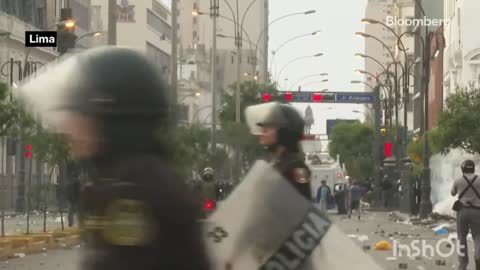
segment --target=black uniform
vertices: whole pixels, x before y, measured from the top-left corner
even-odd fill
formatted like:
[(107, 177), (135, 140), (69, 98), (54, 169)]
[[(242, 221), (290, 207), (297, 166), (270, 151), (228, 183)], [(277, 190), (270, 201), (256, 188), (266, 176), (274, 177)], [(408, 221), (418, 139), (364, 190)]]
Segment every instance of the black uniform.
[(297, 155), (292, 154), (288, 154), (275, 162), (274, 166), (286, 179), (290, 180), (290, 183), (308, 200), (312, 199), (311, 185), (310, 181), (311, 173), (308, 167), (302, 159)]
[(82, 199), (82, 205), (84, 236), (87, 251), (93, 251), (85, 257), (84, 266), (88, 269), (156, 269), (208, 269), (208, 265), (204, 251), (201, 232), (196, 220), (198, 212), (182, 180), (169, 169), (162, 160), (152, 155), (138, 155), (113, 161), (100, 168), (94, 184), (89, 187)]
[[(267, 160), (273, 162), (274, 166), (307, 200), (311, 200), (312, 196), (310, 184), (311, 173), (308, 167), (305, 163), (305, 155), (300, 148), (300, 142), (304, 129), (304, 121), (301, 116), (292, 106), (283, 104), (277, 104), (271, 107), (265, 118), (256, 123), (256, 125), (266, 127), (273, 127), (277, 129), (276, 135), (277, 143), (267, 146), (267, 150), (271, 153)], [(280, 146), (284, 151), (278, 157), (276, 153)]]
[(67, 60), (59, 66), (51, 76), (70, 78), (69, 85), (50, 85), (44, 82), (57, 81), (40, 78), (44, 89), (63, 88), (52, 92), (61, 93), (59, 100), (51, 103), (59, 106), (50, 113), (72, 112), (83, 116), (94, 124), (96, 129), (90, 140), (97, 143), (96, 151), (81, 161), (89, 164), (91, 170), (89, 174), (90, 179), (80, 194), (80, 222), (86, 251), (82, 269), (91, 270), (152, 269), (205, 270), (209, 267), (203, 244), (203, 236), (198, 218), (199, 212), (194, 203), (194, 198), (184, 183), (172, 170), (173, 166), (167, 162), (169, 155), (167, 148), (168, 143), (157, 138), (160, 131), (163, 135), (168, 128), (169, 108), (166, 95), (168, 91), (158, 76), (158, 72), (144, 56), (132, 50), (108, 47), (90, 50)]

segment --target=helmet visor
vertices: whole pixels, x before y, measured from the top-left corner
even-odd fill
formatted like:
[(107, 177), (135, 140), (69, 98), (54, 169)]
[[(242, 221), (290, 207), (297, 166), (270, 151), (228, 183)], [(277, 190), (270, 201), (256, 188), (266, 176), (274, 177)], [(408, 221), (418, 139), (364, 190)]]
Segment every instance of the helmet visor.
[(286, 120), (279, 109), (280, 104), (275, 102), (274, 102), (248, 106), (245, 111), (246, 121), (252, 135), (261, 135), (262, 133), (261, 128), (267, 126), (277, 127), (281, 127), (286, 124)]

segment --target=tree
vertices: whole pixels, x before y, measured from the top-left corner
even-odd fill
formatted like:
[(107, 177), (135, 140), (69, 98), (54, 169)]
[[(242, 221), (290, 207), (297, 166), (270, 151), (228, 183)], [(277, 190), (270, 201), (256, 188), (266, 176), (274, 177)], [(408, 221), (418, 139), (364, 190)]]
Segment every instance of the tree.
[(191, 175), (193, 171), (199, 174), (207, 165), (208, 167), (211, 159), (209, 150), (210, 130), (199, 124), (194, 124), (187, 126), (179, 126), (167, 132), (163, 132), (158, 134), (161, 141), (167, 148), (166, 150), (172, 158), (172, 164), (177, 166), (177, 171), (185, 176)]
[(438, 126), (432, 136), (432, 141), (442, 153), (448, 153), (451, 149), (460, 148), (469, 153), (480, 153), (480, 89), (476, 88), (472, 83), (466, 88), (461, 88), (447, 98), (445, 110), (440, 115)]
[(331, 138), (329, 145), (329, 155), (335, 159), (338, 154), (340, 157), (340, 162), (345, 164), (349, 176), (358, 179), (364, 179), (371, 176), (373, 171), (372, 145), (374, 132), (372, 126), (357, 122), (352, 123), (346, 122), (337, 123), (333, 128)]
[[(49, 179), (52, 179), (55, 169), (59, 167), (62, 162), (68, 158), (69, 152), (69, 148), (63, 137), (61, 135), (47, 131), (37, 124), (36, 133), (31, 136), (30, 140), (32, 143), (32, 151), (34, 154), (34, 158), (39, 162), (47, 163), (48, 169), (48, 173)], [(52, 191), (53, 187), (48, 181), (39, 186), (36, 187), (38, 201), (43, 212), (43, 230), (46, 231), (46, 223), (48, 203), (48, 196)], [(62, 230), (63, 228), (63, 213), (60, 207), (60, 211), (62, 222)]]
[(249, 106), (258, 104), (262, 102), (261, 97), (262, 93), (267, 93), (272, 94), (277, 91), (273, 86), (269, 85), (259, 84), (254, 81), (245, 81), (240, 83), (240, 118), (241, 122), (239, 123), (235, 122), (236, 116), (236, 96), (235, 91), (236, 87), (236, 83), (229, 86), (224, 96), (224, 103), (221, 109), (220, 118), (222, 125), (222, 141), (232, 149), (242, 149), (238, 152), (240, 156), (238, 157), (240, 166), (234, 166), (235, 170), (235, 176), (238, 178), (242, 170), (245, 172), (258, 157), (263, 149), (261, 147), (257, 142), (255, 137), (251, 135), (245, 121), (244, 110)]

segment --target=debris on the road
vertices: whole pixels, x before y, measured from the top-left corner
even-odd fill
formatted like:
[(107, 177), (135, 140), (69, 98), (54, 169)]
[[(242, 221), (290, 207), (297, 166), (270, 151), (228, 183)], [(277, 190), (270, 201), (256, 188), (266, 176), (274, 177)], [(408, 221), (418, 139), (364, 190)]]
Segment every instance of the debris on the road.
[(435, 212), (431, 214), (431, 218), (434, 220), (438, 221), (442, 220), (449, 221), (455, 221), (456, 219), (455, 217), (448, 215), (443, 215), (436, 212)]
[(358, 237), (358, 240), (362, 242), (370, 240), (369, 239), (367, 235), (362, 235)]
[(26, 256), (25, 253), (15, 253), (14, 256), (16, 258), (22, 258)]
[(359, 236), (355, 234), (349, 234), (348, 237), (351, 238), (356, 238)]
[(401, 269), (407, 269), (408, 268), (408, 264), (406, 263), (399, 263), (398, 268)]
[(371, 246), (367, 244), (364, 244), (362, 247), (362, 248), (364, 251), (372, 249), (371, 248)]
[(441, 259), (435, 261), (435, 263), (436, 265), (441, 266), (445, 266), (446, 265), (446, 261), (444, 260), (439, 260)]
[(418, 268), (416, 269), (421, 270), (425, 270), (427, 269), (423, 266), (420, 265), (416, 267)]
[(380, 241), (375, 244), (375, 250), (391, 250), (392, 248), (391, 244), (389, 242), (385, 240), (382, 240)]
[(386, 260), (392, 261), (393, 260), (397, 260), (397, 257), (387, 257)]
[(441, 229), (435, 230), (436, 235), (437, 234), (443, 234), (441, 235), (447, 234), (449, 233), (447, 229), (443, 228), (439, 228)]
[(389, 219), (395, 222), (404, 222), (405, 220), (405, 218), (401, 217), (399, 213), (395, 212), (390, 212), (388, 215)]

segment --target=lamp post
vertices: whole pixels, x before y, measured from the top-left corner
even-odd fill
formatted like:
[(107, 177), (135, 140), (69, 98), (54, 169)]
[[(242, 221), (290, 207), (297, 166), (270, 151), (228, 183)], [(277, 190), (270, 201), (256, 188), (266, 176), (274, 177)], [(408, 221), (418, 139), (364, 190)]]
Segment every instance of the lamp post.
[[(328, 76), (328, 73), (315, 73), (317, 74), (312, 74), (302, 77), (293, 83), (291, 85), (290, 89), (291, 91), (293, 87), (301, 82), (306, 79), (314, 77), (324, 76)], [(327, 82), (328, 80), (329, 79), (325, 79), (320, 82)], [(299, 86), (300, 88), (300, 85)]]
[(178, 103), (181, 104), (186, 98), (196, 96), (194, 97), (198, 97), (202, 95), (201, 94), (200, 92), (194, 92), (196, 93), (189, 94), (182, 96), (181, 97), (181, 98)]
[(380, 169), (381, 165), (380, 148), (380, 127), (381, 121), (380, 116), (381, 112), (380, 95), (379, 90), (380, 92), (380, 87), (378, 84), (374, 87), (369, 84), (362, 81), (354, 80), (350, 83), (355, 84), (362, 83), (371, 88), (374, 94), (374, 113), (375, 117), (374, 138), (374, 142), (372, 146), (372, 153), (374, 161), (374, 182), (376, 183), (375, 187), (376, 195), (376, 200), (379, 204), (381, 200), (381, 191), (380, 187), (382, 178), (380, 174), (381, 173)]
[(287, 40), (280, 45), (274, 50), (272, 52), (272, 56), (270, 60), (270, 72), (271, 72), (273, 67), (274, 59), (279, 50), (282, 48), (286, 45), (294, 41), (304, 37), (309, 37), (314, 36), (321, 32), (321, 30), (318, 30), (316, 31), (294, 37)]
[(401, 169), (401, 164), (400, 159), (401, 155), (400, 150), (400, 141), (399, 118), (399, 106), (398, 108), (400, 98), (399, 94), (398, 71), (398, 63), (393, 53), (387, 45), (383, 41), (376, 37), (362, 32), (356, 32), (355, 34), (362, 37), (367, 38), (372, 38), (380, 43), (386, 48), (390, 55), (395, 66), (395, 72), (394, 79), (395, 77), (394, 85), (395, 101), (394, 105), (395, 109), (395, 118), (396, 134), (395, 146), (396, 165), (399, 173)]
[(277, 76), (276, 77), (275, 81), (278, 82), (278, 79), (280, 79), (280, 77), (284, 69), (289, 65), (299, 60), (305, 59), (307, 58), (311, 58), (318, 57), (323, 55), (323, 53), (317, 53), (317, 54), (306, 56), (298, 57), (291, 60), (281, 68)]
[(93, 32), (87, 33), (79, 37), (75, 40), (75, 44), (76, 43), (82, 39), (86, 37), (92, 36), (97, 37), (101, 35), (102, 35), (103, 32), (97, 31), (95, 32)]
[[(266, 33), (268, 34), (269, 27), (274, 23), (289, 17), (299, 15), (307, 15), (314, 14), (317, 12), (314, 10), (308, 10), (304, 12), (298, 12), (285, 15), (278, 18), (268, 23), (268, 24), (262, 31), (259, 35), (259, 36), (256, 43), (255, 50), (256, 52), (258, 49), (258, 45), (262, 36)], [(268, 42), (265, 42), (264, 47), (264, 55), (263, 53), (264, 61), (264, 73), (262, 77), (264, 83), (268, 83), (269, 79), (268, 64)], [(266, 39), (267, 41), (268, 39), (268, 35)]]
[[(430, 175), (430, 158), (429, 139), (427, 135), (429, 125), (429, 101), (428, 103), (429, 95), (428, 91), (430, 76), (430, 51), (431, 35), (427, 26), (425, 26), (425, 36), (423, 52), (423, 66), (424, 68), (423, 73), (424, 79), (420, 81), (424, 82), (423, 89), (423, 99), (424, 103), (423, 120), (423, 134), (424, 138), (423, 153), (423, 174), (424, 177), (421, 186), (420, 218), (427, 218), (430, 213), (431, 215), (433, 206), (430, 197), (431, 188)], [(417, 18), (419, 16), (418, 9), (420, 9), (421, 13), (426, 16), (421, 0), (415, 0), (415, 14)]]

